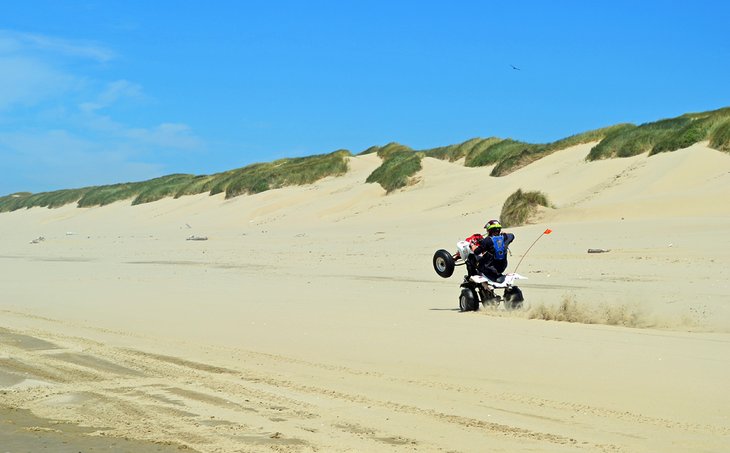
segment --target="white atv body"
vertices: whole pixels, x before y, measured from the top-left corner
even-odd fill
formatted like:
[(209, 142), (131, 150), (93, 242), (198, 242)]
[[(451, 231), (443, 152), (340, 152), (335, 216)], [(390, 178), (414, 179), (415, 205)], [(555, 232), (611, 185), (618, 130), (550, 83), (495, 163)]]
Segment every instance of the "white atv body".
[[(491, 306), (510, 310), (522, 308), (524, 299), (521, 291), (515, 284), (516, 280), (528, 278), (516, 273), (508, 273), (497, 281), (492, 281), (478, 270), (476, 264), (476, 257), (473, 257), (472, 244), (467, 241), (458, 241), (457, 246), (457, 252), (452, 254), (445, 250), (438, 250), (434, 255), (433, 262), (434, 268), (439, 275), (445, 278), (450, 277), (453, 273), (455, 265), (466, 265), (467, 272), (461, 285), (461, 293), (459, 299), (459, 306), (462, 311), (473, 311), (479, 309), (479, 303), (486, 307)], [(499, 296), (495, 291), (503, 292)]]

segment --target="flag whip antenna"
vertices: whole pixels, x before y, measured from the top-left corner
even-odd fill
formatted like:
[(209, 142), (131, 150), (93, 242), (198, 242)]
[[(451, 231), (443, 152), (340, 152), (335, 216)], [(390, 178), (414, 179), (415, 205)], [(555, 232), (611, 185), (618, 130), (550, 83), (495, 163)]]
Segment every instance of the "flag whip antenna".
[(545, 235), (552, 233), (552, 230), (548, 228), (534, 241), (523, 255), (512, 273), (516, 273), (522, 261), (527, 254), (530, 250), (537, 242), (539, 239)]

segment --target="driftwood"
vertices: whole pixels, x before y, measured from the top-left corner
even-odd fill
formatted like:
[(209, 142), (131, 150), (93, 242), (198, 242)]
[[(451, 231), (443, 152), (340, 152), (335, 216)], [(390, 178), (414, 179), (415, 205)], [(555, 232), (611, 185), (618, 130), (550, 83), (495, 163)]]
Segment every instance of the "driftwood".
[(606, 253), (610, 251), (610, 249), (597, 249), (591, 248), (587, 250), (587, 253)]
[(186, 240), (191, 241), (204, 241), (208, 240), (208, 237), (206, 236), (201, 236), (191, 235), (193, 236), (189, 236)]
[(39, 237), (29, 242), (32, 244), (37, 244), (45, 240), (46, 239), (42, 236)]

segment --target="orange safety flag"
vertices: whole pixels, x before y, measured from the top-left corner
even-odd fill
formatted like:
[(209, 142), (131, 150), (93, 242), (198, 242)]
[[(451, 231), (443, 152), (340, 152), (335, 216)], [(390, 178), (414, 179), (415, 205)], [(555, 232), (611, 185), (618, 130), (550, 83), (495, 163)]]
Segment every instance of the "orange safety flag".
[(550, 229), (546, 229), (543, 234), (548, 234), (552, 233), (552, 230)]

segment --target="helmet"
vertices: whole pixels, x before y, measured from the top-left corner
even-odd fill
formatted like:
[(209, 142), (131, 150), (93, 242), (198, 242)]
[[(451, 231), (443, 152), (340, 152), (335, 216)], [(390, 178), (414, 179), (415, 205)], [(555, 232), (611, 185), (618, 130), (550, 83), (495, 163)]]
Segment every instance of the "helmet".
[(498, 220), (491, 220), (483, 227), (489, 232), (496, 229), (497, 230), (501, 230), (502, 226)]

